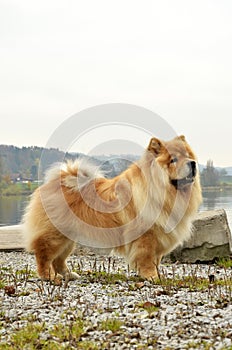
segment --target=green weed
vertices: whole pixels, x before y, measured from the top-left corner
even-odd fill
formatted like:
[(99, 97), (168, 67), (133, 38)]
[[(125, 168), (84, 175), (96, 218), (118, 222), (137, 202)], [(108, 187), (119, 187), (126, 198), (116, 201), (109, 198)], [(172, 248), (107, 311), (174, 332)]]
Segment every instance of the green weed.
[(66, 326), (65, 326), (61, 324), (55, 325), (53, 329), (50, 331), (50, 335), (53, 337), (54, 337), (60, 342), (64, 342), (68, 341), (75, 342), (79, 341), (80, 337), (84, 332), (84, 324), (83, 320), (79, 319), (76, 319), (75, 321)]
[(219, 267), (222, 267), (226, 269), (232, 268), (232, 258), (222, 258), (220, 259), (216, 262)]
[(110, 331), (112, 331), (114, 333), (118, 332), (123, 324), (123, 322), (121, 320), (112, 318), (107, 318), (107, 319), (101, 322), (100, 327), (101, 330)]

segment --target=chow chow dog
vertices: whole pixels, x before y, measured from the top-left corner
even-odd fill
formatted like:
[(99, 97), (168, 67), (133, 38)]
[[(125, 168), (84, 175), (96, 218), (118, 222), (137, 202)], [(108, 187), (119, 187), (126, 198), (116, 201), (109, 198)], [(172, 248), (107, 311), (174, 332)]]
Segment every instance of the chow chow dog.
[(190, 237), (192, 230), (192, 223), (202, 199), (196, 156), (183, 136), (179, 136), (169, 141), (163, 141), (154, 137), (150, 142), (141, 159), (134, 163), (122, 173), (114, 178), (105, 178), (103, 173), (95, 166), (84, 160), (71, 161), (56, 165), (48, 171), (44, 184), (35, 191), (25, 212), (22, 223), (26, 250), (35, 252), (38, 274), (43, 279), (53, 279), (57, 276), (75, 280), (78, 276), (69, 270), (66, 264), (66, 260), (73, 250), (76, 242), (88, 246), (112, 249), (116, 254), (124, 256), (131, 269), (135, 269), (141, 277), (151, 279), (157, 277), (158, 269), (162, 256), (167, 254)]

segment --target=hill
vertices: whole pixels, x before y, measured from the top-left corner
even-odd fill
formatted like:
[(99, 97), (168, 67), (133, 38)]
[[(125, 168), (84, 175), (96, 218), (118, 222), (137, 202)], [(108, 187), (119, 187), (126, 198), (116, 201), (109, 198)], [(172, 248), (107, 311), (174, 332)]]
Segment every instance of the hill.
[(33, 181), (38, 179), (38, 171), (41, 170), (42, 174), (39, 176), (43, 175), (44, 171), (49, 168), (52, 164), (63, 161), (67, 159), (85, 158), (89, 159), (107, 173), (106, 176), (110, 177), (115, 176), (129, 166), (131, 162), (134, 162), (138, 157), (131, 155), (118, 155), (90, 157), (81, 153), (65, 153), (55, 148), (48, 149), (34, 146), (32, 147), (25, 147), (19, 148), (14, 146), (0, 145), (0, 178), (7, 177), (13, 181), (20, 179), (29, 179)]
[[(31, 178), (34, 180), (37, 178), (39, 163), (42, 155), (45, 151), (45, 149), (40, 147), (25, 147), (19, 148), (14, 146), (0, 145), (0, 176), (10, 176), (13, 180), (19, 176), (23, 178)], [(46, 151), (46, 156), (44, 159), (44, 166), (47, 167), (53, 163), (59, 161), (64, 158), (65, 154), (57, 149), (50, 149)]]

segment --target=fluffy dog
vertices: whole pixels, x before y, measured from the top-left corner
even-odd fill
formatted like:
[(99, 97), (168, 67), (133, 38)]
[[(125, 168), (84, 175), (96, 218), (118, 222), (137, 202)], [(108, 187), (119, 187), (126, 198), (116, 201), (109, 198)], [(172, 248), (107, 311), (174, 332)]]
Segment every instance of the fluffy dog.
[(69, 270), (66, 264), (66, 260), (75, 246), (75, 241), (87, 246), (112, 248), (116, 254), (123, 255), (131, 268), (136, 270), (144, 278), (156, 278), (161, 258), (190, 237), (192, 230), (192, 223), (202, 199), (196, 157), (183, 136), (179, 136), (170, 141), (162, 141), (156, 138), (152, 138), (141, 159), (118, 176), (112, 179), (108, 179), (94, 166), (85, 161), (78, 160), (53, 167), (48, 172), (44, 184), (34, 192), (23, 219), (23, 227), (26, 249), (35, 253), (39, 277), (43, 279), (54, 279), (58, 274), (66, 278), (74, 279), (78, 276)]

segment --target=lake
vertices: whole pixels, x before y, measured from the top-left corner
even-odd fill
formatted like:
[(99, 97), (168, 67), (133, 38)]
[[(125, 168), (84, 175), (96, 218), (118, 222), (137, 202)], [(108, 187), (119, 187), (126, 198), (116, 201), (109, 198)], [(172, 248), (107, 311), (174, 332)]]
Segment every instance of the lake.
[(13, 225), (18, 224), (20, 221), (23, 214), (25, 208), (29, 200), (29, 197), (25, 196), (17, 197), (19, 196), (9, 196), (7, 197), (0, 197), (0, 226)]
[(211, 192), (203, 192), (203, 202), (200, 208), (200, 211), (212, 210), (217, 209), (225, 209), (227, 215), (230, 228), (232, 232), (232, 191), (213, 191)]
[[(20, 197), (8, 196), (10, 197), (0, 197), (0, 226), (10, 225), (14, 225), (19, 223), (21, 219), (24, 209), (27, 203), (28, 203), (29, 197), (24, 196)], [(213, 192), (203, 192), (203, 203), (200, 208), (201, 211), (207, 210), (220, 209), (224, 209), (226, 210), (231, 230), (232, 232), (232, 191), (225, 192), (221, 192), (217, 191), (217, 192), (211, 191)]]

